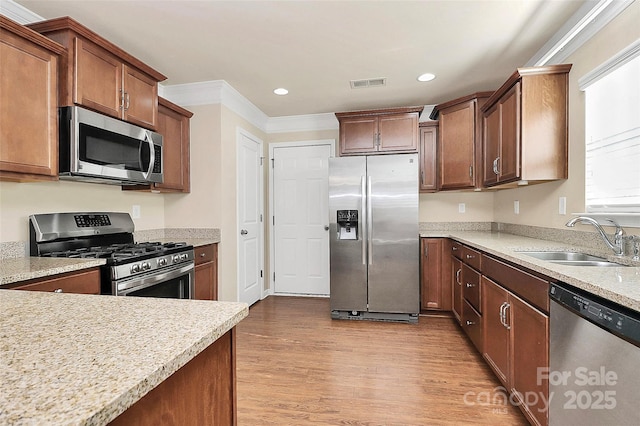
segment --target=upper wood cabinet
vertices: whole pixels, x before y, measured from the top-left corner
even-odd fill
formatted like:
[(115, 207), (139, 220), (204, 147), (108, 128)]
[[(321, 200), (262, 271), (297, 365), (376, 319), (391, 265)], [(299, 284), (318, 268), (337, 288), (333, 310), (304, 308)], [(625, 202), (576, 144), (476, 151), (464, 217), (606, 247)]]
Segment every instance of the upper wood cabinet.
[(336, 113), (340, 126), (340, 155), (352, 155), (418, 152), (418, 125), (419, 115), (424, 107), (409, 107), (405, 108)]
[(155, 189), (166, 192), (190, 192), (190, 118), (194, 115), (191, 112), (163, 98), (159, 97), (158, 122), (158, 132), (163, 135), (163, 174), (164, 180), (162, 184), (154, 184)]
[(438, 122), (425, 122), (419, 124), (419, 142), (420, 164), (420, 183), (419, 188), (420, 192), (433, 192), (437, 191), (437, 138)]
[(158, 115), (158, 82), (166, 79), (166, 77), (74, 20), (68, 17), (64, 17), (30, 24), (29, 27), (67, 47), (67, 52), (62, 58), (60, 70), (60, 105), (81, 105), (107, 115), (156, 130)]
[(477, 175), (481, 167), (481, 107), (493, 92), (481, 92), (453, 100), (436, 106), (431, 115), (432, 119), (439, 117), (439, 132), (438, 155), (439, 179), (438, 185), (440, 190), (466, 189), (473, 189), (481, 187), (481, 178)]
[(540, 67), (520, 68), (488, 99), (483, 107), (483, 183), (486, 187), (530, 184), (568, 178), (568, 74), (571, 68), (571, 64)]
[(0, 16), (0, 61), (2, 70), (0, 74), (0, 180), (17, 181), (58, 180), (58, 126), (57, 109), (58, 105), (57, 88), (59, 55), (65, 52), (64, 47), (41, 35), (1, 15)]

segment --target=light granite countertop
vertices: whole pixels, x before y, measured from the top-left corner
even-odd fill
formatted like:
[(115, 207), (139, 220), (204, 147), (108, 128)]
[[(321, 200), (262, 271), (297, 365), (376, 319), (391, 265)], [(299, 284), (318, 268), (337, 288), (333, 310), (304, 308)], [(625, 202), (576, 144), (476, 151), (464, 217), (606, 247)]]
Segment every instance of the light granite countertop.
[[(629, 258), (619, 259), (614, 255), (588, 248), (500, 232), (470, 231), (428, 231), (419, 233), (421, 237), (444, 237), (451, 238), (475, 248), (547, 276), (554, 280), (564, 282), (586, 291), (640, 312), (640, 262), (631, 262)], [(613, 262), (627, 262), (632, 266), (608, 267), (601, 267), (569, 266), (556, 264), (534, 258), (518, 251), (528, 251), (547, 251), (554, 250), (577, 251), (604, 257)]]
[(42, 425), (47, 424), (102, 425), (112, 420), (210, 345), (248, 315), (248, 306), (244, 303), (152, 298), (123, 297), (0, 290), (0, 424)]
[(0, 287), (7, 284), (39, 278), (101, 266), (105, 264), (107, 260), (101, 259), (54, 258), (30, 257), (21, 257), (19, 258), (0, 259)]

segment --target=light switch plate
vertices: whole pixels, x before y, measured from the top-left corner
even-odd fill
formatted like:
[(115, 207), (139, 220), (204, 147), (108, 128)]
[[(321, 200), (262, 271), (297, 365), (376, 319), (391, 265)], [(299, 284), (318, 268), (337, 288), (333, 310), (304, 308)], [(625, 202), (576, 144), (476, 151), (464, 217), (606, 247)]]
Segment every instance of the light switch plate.
[(459, 213), (465, 213), (466, 209), (466, 207), (465, 203), (459, 203), (458, 208)]
[(565, 215), (567, 214), (566, 209), (566, 197), (559, 197), (559, 214), (561, 215)]
[(514, 202), (514, 212), (516, 215), (520, 213), (520, 207), (519, 202), (520, 201), (516, 200)]
[(140, 205), (133, 205), (132, 208), (132, 218), (135, 219), (139, 219), (141, 216), (141, 209)]

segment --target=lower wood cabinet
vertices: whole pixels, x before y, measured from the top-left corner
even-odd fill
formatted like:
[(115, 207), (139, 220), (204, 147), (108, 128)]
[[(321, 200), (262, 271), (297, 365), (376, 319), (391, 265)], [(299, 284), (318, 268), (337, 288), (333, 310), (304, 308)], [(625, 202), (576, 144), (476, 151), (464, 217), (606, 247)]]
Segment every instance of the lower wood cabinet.
[[(482, 276), (483, 332), (484, 349), (483, 356), (507, 390), (511, 392), (523, 412), (531, 423), (537, 425), (547, 425), (548, 415), (545, 402), (548, 398), (548, 381), (541, 378), (541, 372), (549, 366), (548, 348), (549, 334), (549, 316), (486, 276)], [(521, 272), (512, 267), (512, 280), (519, 281)]]
[(39, 291), (49, 292), (68, 293), (95, 294), (100, 294), (100, 271), (97, 267), (86, 270), (47, 277), (20, 283), (16, 286), (10, 288), (18, 290)]
[(235, 361), (235, 328), (229, 331), (138, 401), (109, 424), (113, 426), (124, 425), (150, 426), (161, 425), (195, 425), (228, 426), (237, 424), (237, 407)]
[(449, 247), (450, 243), (448, 239), (444, 238), (421, 238), (420, 284), (421, 302), (421, 310), (435, 310), (450, 311), (452, 302), (451, 296), (450, 261), (448, 254), (450, 251)]
[(217, 263), (218, 244), (210, 244), (194, 248), (195, 260), (195, 294), (194, 298), (200, 300), (217, 300), (218, 296)]
[(456, 257), (452, 255), (451, 258), (451, 269), (452, 303), (452, 311), (457, 321), (461, 324), (462, 322), (462, 305), (463, 301), (462, 292), (462, 261)]

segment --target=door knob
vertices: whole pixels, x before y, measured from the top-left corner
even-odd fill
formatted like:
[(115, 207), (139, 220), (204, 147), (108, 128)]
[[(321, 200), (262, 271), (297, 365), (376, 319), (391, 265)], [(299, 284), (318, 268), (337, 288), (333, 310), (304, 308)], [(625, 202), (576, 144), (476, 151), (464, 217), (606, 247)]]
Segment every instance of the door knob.
[(324, 228), (324, 230), (328, 231), (329, 230), (329, 226), (327, 225), (325, 225)]
[(246, 229), (242, 229), (240, 233), (242, 235), (247, 235), (248, 233), (248, 231)]

